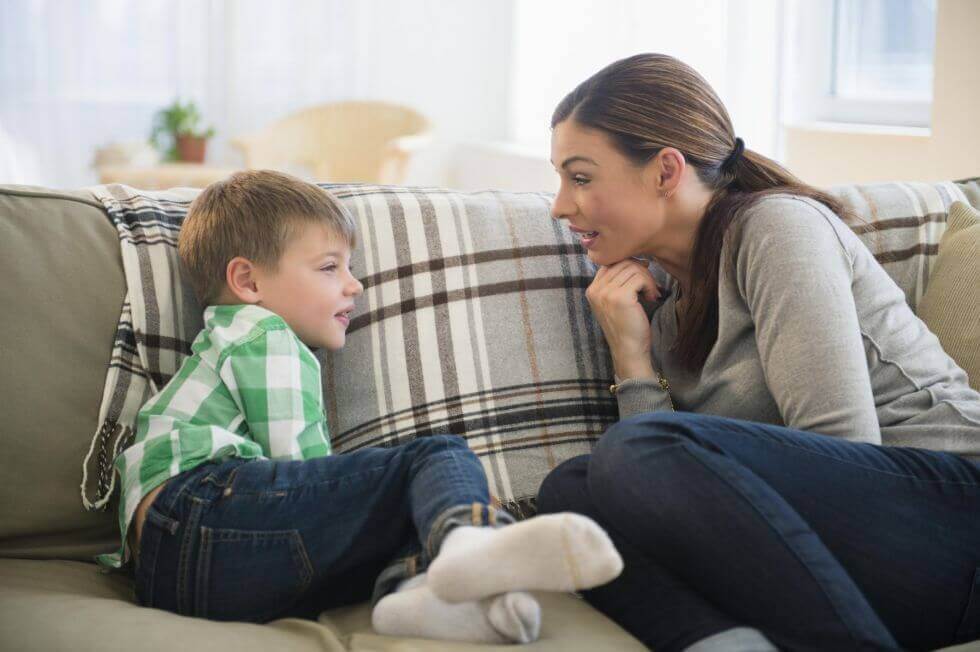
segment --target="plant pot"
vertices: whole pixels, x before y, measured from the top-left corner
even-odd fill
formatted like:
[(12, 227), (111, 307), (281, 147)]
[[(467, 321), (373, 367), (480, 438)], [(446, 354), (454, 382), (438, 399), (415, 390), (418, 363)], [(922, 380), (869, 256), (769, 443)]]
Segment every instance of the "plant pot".
[(203, 163), (205, 158), (207, 138), (185, 135), (178, 135), (176, 140), (178, 160), (184, 162)]

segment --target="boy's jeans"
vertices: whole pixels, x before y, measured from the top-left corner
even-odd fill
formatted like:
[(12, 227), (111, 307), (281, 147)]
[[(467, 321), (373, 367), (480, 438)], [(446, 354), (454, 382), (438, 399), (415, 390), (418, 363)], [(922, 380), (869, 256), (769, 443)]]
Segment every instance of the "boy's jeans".
[(320, 610), (369, 599), (374, 586), (376, 600), (401, 580), (423, 570), (448, 532), (457, 525), (493, 525), (513, 522), (511, 516), (490, 506), (486, 479), (479, 461), (459, 436), (430, 436), (393, 448), (374, 448), (304, 461), (231, 460), (203, 465), (172, 478), (147, 511), (136, 569), (136, 596), (141, 604), (182, 614), (221, 620), (265, 621), (284, 616), (314, 617)]

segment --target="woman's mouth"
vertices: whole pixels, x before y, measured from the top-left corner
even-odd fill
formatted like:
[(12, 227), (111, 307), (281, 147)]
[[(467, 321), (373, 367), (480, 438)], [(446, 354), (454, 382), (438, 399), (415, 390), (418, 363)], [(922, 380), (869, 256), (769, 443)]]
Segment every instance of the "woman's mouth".
[(588, 232), (577, 232), (581, 243), (584, 248), (588, 249), (592, 247), (599, 236), (599, 233), (596, 231), (590, 231)]

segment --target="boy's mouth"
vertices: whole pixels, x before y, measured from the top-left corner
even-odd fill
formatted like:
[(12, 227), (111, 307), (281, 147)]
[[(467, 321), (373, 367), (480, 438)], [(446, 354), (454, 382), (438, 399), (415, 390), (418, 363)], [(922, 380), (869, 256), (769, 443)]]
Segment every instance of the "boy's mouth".
[(349, 327), (350, 321), (350, 316), (353, 310), (353, 306), (340, 312), (335, 315), (335, 318), (342, 323), (345, 328)]

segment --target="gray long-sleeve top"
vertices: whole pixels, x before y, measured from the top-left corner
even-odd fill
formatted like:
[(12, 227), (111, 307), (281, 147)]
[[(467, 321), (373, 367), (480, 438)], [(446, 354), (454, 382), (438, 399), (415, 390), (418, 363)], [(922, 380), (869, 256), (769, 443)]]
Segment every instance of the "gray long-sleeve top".
[(776, 424), (855, 441), (947, 451), (980, 458), (980, 394), (969, 387), (965, 372), (944, 352), (938, 340), (914, 314), (901, 291), (858, 238), (833, 212), (818, 202), (798, 196), (778, 195), (762, 199), (748, 209), (732, 266), (728, 264), (734, 240), (726, 239), (720, 269), (718, 339), (700, 373), (688, 373), (670, 349), (677, 338), (676, 302), (677, 286), (651, 317), (653, 366), (670, 382), (670, 398), (655, 381), (626, 380), (617, 391), (620, 418), (651, 411), (674, 409)]

